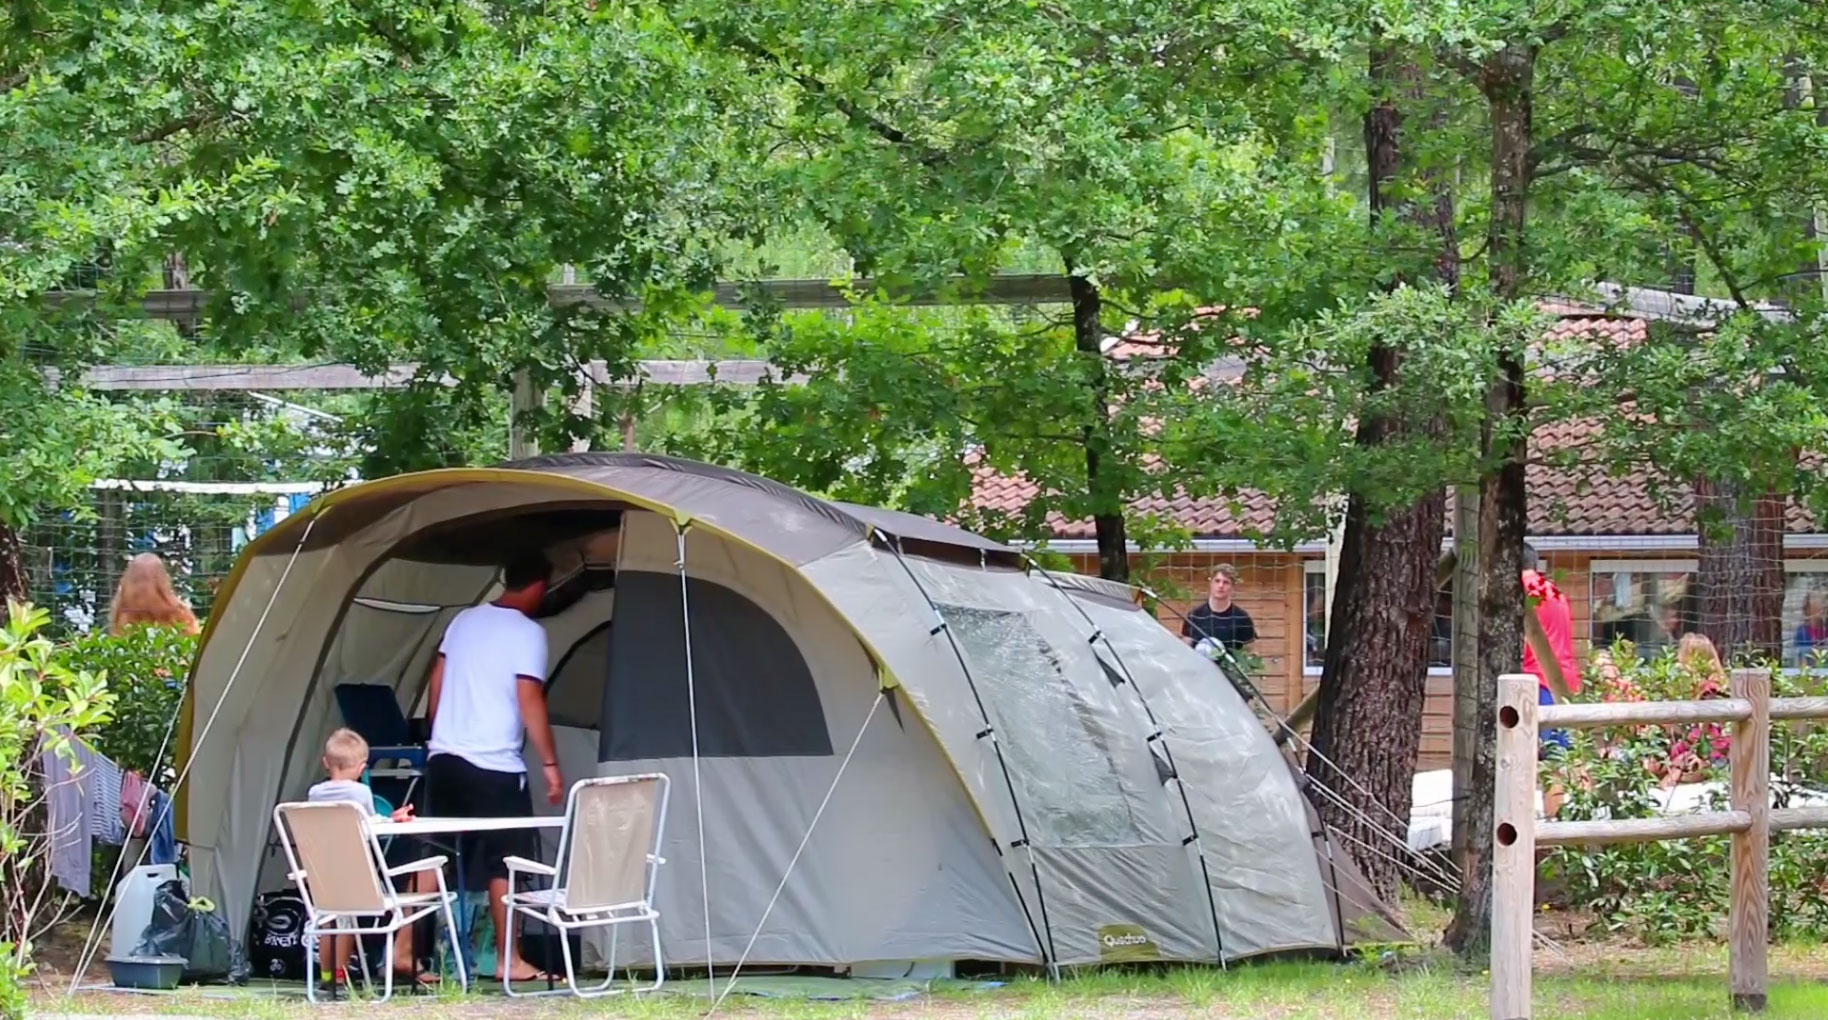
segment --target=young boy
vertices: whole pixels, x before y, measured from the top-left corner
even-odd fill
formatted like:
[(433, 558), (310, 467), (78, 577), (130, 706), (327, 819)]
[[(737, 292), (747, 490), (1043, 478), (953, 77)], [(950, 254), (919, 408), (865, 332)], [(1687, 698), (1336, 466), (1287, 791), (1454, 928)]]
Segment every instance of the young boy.
[[(363, 737), (346, 727), (333, 732), (326, 742), (322, 763), (329, 778), (311, 787), (306, 800), (318, 803), (345, 802), (357, 805), (365, 815), (373, 815), (375, 811), (373, 792), (361, 780), (368, 763), (369, 748)], [(346, 965), (355, 951), (355, 935), (335, 935), (319, 938), (319, 958), (320, 980), (325, 984), (343, 985), (347, 982)], [(412, 963), (411, 927), (398, 933), (395, 958), (406, 963), (398, 970), (410, 974)], [(409, 804), (392, 811), (391, 818), (395, 821), (411, 820), (414, 808)]]

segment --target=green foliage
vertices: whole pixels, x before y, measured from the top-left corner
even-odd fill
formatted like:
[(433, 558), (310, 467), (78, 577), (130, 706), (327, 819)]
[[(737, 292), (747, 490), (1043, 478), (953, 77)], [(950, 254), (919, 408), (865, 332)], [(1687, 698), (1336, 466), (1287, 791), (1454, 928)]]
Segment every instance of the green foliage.
[(23, 1016), (22, 980), (32, 971), (32, 942), (57, 920), (60, 903), (48, 893), (45, 869), (50, 843), (42, 818), (44, 792), (37, 763), (41, 746), (53, 753), (70, 754), (70, 735), (86, 733), (109, 720), (114, 700), (103, 675), (67, 665), (52, 642), (40, 633), (49, 619), (42, 609), (9, 601), (7, 621), (0, 631), (0, 1016)]
[(183, 696), (199, 640), (178, 628), (140, 625), (117, 637), (99, 631), (75, 638), (60, 649), (60, 659), (68, 668), (104, 675), (115, 706), (112, 719), (95, 731), (93, 746), (125, 769), (136, 770), (160, 784), (174, 757), (171, 726)]
[[(1596, 847), (1556, 847), (1546, 859), (1544, 877), (1561, 882), (1570, 906), (1593, 914), (1598, 928), (1652, 942), (1717, 935), (1725, 917), (1731, 885), (1727, 837)], [(1573, 748), (1549, 766), (1544, 781), (1560, 783), (1569, 796), (1558, 817), (1563, 820), (1654, 817), (1674, 781), (1716, 784), (1703, 809), (1725, 810), (1728, 735), (1718, 727), (1683, 727), (1571, 731)], [(1828, 933), (1828, 907), (1822, 895), (1822, 876), (1828, 873), (1828, 836), (1805, 831), (1772, 834), (1770, 868), (1770, 927), (1774, 938), (1819, 938)], [(1672, 654), (1645, 662), (1626, 644), (1613, 651), (1619, 676), (1593, 675), (1579, 700), (1683, 700), (1716, 692), (1719, 682), (1679, 665)], [(1817, 727), (1780, 727), (1773, 733), (1774, 801), (1781, 807), (1800, 795), (1825, 793), (1818, 778), (1828, 759), (1828, 734)], [(1773, 696), (1814, 693), (1820, 681), (1808, 674), (1775, 673)]]
[(155, 459), (176, 454), (179, 448), (161, 433), (161, 416), (122, 408), (82, 391), (50, 388), (35, 363), (0, 352), (0, 525), (19, 527), (32, 523), (46, 508), (84, 506), (88, 485), (97, 478), (109, 477), (122, 462), (137, 456)]

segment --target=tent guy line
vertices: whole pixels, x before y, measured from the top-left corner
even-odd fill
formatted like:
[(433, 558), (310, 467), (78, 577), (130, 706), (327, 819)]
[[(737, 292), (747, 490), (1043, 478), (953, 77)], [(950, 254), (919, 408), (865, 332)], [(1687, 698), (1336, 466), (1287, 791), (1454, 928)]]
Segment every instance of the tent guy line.
[(700, 737), (692, 646), (689, 588), (687, 568), (687, 531), (690, 524), (675, 517), (673, 521), (677, 544), (677, 568), (680, 587), (683, 651), (691, 740), (691, 761), (703, 907), (706, 954), (706, 977), (709, 993), (715, 1003), (717, 994), (711, 919), (711, 904), (708, 885), (708, 856), (706, 849), (704, 818), (704, 795), (701, 770)]
[(734, 989), (741, 970), (746, 963), (755, 943), (804, 853), (805, 849), (817, 827), (877, 712), (889, 694), (888, 689), (881, 689), (878, 693), (848, 749), (783, 874), (726, 982), (724, 992), (713, 1000), (707, 1016), (714, 1015), (723, 1002)]

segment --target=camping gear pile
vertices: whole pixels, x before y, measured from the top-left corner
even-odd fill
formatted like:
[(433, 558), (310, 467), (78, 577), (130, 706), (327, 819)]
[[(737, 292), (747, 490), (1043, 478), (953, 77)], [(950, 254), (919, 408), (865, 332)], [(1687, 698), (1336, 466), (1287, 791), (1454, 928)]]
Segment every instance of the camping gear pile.
[(246, 983), (251, 971), (241, 945), (231, 937), (228, 923), (207, 898), (192, 898), (183, 879), (175, 878), (159, 884), (152, 900), (150, 918), (136, 947), (126, 955), (117, 950), (106, 959), (113, 981), (118, 987), (168, 989), (179, 984)]

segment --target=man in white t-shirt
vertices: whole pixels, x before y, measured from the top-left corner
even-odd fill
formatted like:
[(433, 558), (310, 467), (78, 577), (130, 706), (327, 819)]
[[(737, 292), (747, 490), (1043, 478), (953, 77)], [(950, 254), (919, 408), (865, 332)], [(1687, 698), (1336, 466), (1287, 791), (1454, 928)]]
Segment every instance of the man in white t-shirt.
[[(437, 816), (472, 817), (526, 816), (532, 814), (523, 749), (524, 739), (540, 754), (548, 800), (556, 806), (566, 794), (549, 720), (544, 688), (548, 655), (545, 631), (534, 619), (546, 595), (550, 566), (541, 555), (515, 558), (503, 571), (503, 593), (495, 601), (463, 610), (448, 624), (430, 675), (428, 712), (432, 725), (425, 779), (426, 814)], [(507, 874), (504, 858), (514, 855), (535, 856), (530, 829), (473, 834), (462, 841), (464, 872), (458, 880), (467, 891), (480, 891), (486, 881), (498, 944), (505, 945)], [(500, 972), (521, 981), (544, 978), (525, 960), (502, 960)]]

